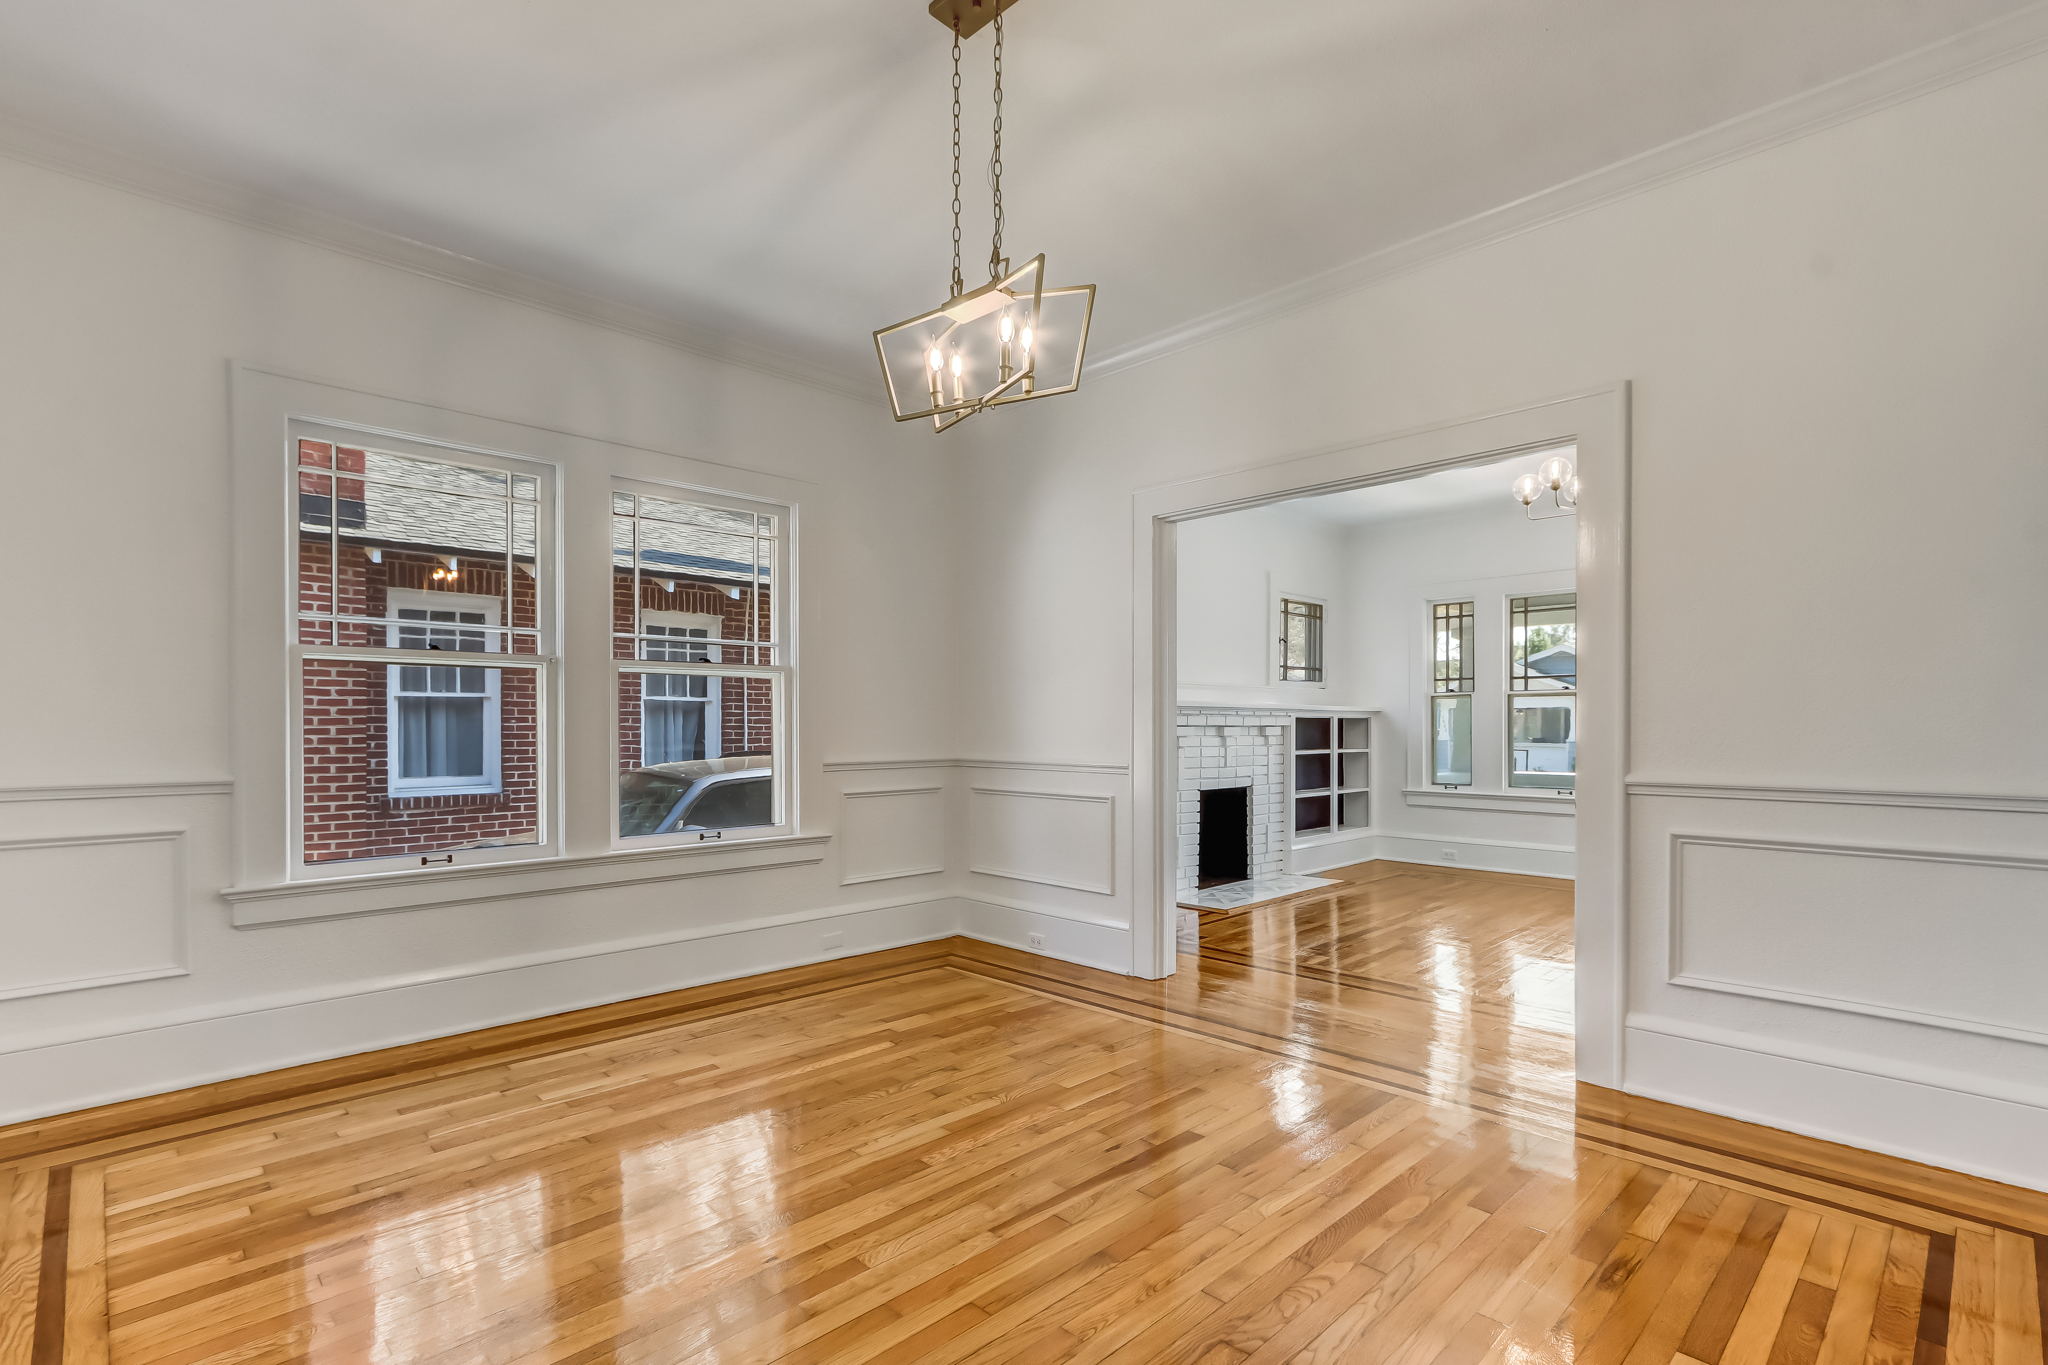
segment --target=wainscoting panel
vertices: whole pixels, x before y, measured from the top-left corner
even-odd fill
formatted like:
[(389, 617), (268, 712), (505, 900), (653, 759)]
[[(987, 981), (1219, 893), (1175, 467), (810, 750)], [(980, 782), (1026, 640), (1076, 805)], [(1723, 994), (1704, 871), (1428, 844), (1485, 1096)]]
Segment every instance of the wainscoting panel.
[(842, 861), (842, 886), (942, 873), (946, 870), (947, 811), (943, 784), (878, 786), (842, 791), (839, 823)]
[(1115, 895), (1115, 798), (1106, 794), (976, 785), (970, 788), (969, 823), (970, 872), (1108, 896)]
[(0, 839), (0, 945), (0, 1000), (185, 975), (183, 831), (151, 831)]
[(2031, 1042), (2048, 1043), (2048, 993), (2041, 990), (2038, 945), (2048, 924), (2048, 859), (1687, 834), (1672, 835), (1670, 978), (1673, 984), (1830, 1008)]

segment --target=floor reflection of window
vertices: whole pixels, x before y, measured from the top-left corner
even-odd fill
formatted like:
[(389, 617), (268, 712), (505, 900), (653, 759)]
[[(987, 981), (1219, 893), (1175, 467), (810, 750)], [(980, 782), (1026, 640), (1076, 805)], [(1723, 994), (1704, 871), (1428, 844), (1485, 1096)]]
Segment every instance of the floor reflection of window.
[(668, 1277), (722, 1249), (770, 1236), (782, 1228), (776, 1152), (777, 1144), (771, 1115), (756, 1112), (740, 1115), (716, 1124), (620, 1154), (625, 1255), (629, 1284), (666, 1294)]
[(368, 1359), (376, 1365), (416, 1365), (419, 1361), (455, 1354), (488, 1323), (502, 1315), (550, 1299), (551, 1271), (546, 1249), (544, 1186), (537, 1173), (504, 1184), (469, 1190), (436, 1205), (401, 1211), (372, 1233), (366, 1256), (368, 1277), (375, 1283), (374, 1334)]

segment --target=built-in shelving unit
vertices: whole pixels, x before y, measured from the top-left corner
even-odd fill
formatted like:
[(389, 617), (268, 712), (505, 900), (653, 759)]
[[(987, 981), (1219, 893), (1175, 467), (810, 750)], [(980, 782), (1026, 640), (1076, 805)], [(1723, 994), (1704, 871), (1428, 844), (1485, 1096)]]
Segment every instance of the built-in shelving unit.
[(1292, 722), (1291, 792), (1292, 826), (1296, 840), (1344, 833), (1369, 827), (1371, 815), (1370, 778), (1371, 715), (1363, 713), (1296, 714)]

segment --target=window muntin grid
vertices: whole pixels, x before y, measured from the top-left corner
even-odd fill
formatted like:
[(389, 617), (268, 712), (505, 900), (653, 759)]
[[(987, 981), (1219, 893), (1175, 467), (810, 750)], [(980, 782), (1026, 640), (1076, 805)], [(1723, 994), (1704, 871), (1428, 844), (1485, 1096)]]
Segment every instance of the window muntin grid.
[(1469, 693), (1475, 691), (1475, 605), (1472, 600), (1432, 603), (1432, 690), (1434, 694)]
[(1323, 607), (1321, 603), (1306, 600), (1283, 597), (1280, 602), (1282, 629), (1279, 641), (1281, 649), (1281, 681), (1319, 682), (1323, 681)]
[(713, 618), (717, 627), (707, 638), (715, 648), (711, 657), (729, 664), (772, 666), (782, 664), (782, 595), (775, 590), (785, 517), (783, 513), (627, 491), (613, 491), (612, 560), (615, 576), (630, 577), (630, 611), (614, 622), (615, 658), (665, 660), (669, 646), (663, 632), (645, 629), (649, 613), (675, 612), (679, 607), (663, 602), (683, 589), (684, 609), (702, 611)]
[(1508, 605), (1509, 637), (1508, 690), (1512, 692), (1570, 692), (1576, 689), (1576, 594), (1570, 592), (1510, 597)]

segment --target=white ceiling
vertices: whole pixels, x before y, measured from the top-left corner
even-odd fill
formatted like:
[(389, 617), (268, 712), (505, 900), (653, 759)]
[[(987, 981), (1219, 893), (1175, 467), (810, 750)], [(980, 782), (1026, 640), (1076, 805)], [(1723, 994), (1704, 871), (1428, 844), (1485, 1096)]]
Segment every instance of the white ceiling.
[[(937, 303), (947, 281), (947, 37), (918, 0), (335, 0), (0, 0), (0, 114), (679, 319), (847, 376), (870, 377), (870, 330)], [(1008, 24), (1005, 184), (1012, 256), (1047, 252), (1051, 283), (1098, 282), (1096, 353), (1116, 349), (2028, 6), (2028, 0), (1375, 0), (1280, 5), (1228, 0), (1022, 0)], [(986, 254), (986, 32), (968, 43), (968, 274)]]
[(1459, 467), (1399, 481), (1304, 498), (1283, 505), (1317, 521), (1346, 527), (1445, 515), (1481, 509), (1512, 510), (1515, 506), (1511, 493), (1512, 484), (1524, 473), (1533, 473), (1552, 454), (1572, 455), (1570, 446), (1558, 449), (1533, 452), (1486, 464)]

